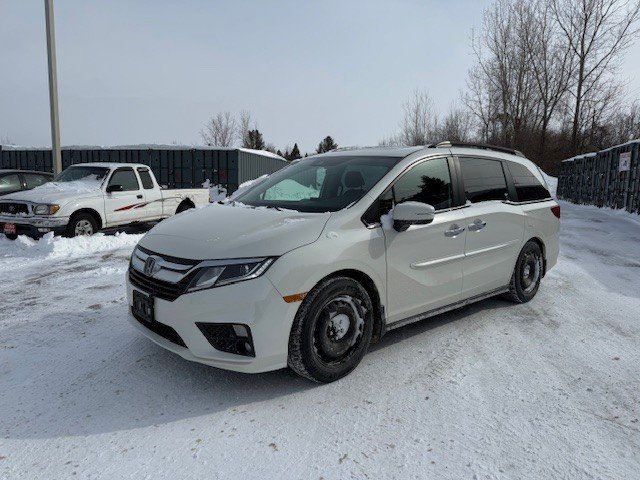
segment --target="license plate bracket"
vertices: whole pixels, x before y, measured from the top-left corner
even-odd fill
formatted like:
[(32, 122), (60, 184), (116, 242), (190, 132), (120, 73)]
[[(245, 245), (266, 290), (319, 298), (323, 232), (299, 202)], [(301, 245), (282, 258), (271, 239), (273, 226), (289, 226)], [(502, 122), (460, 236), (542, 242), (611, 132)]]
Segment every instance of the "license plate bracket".
[(5, 223), (3, 227), (3, 233), (7, 235), (15, 235), (17, 232), (17, 228), (15, 224), (9, 223)]
[(148, 323), (154, 323), (154, 299), (152, 296), (148, 295), (136, 290), (133, 290), (133, 298), (132, 313), (138, 318)]

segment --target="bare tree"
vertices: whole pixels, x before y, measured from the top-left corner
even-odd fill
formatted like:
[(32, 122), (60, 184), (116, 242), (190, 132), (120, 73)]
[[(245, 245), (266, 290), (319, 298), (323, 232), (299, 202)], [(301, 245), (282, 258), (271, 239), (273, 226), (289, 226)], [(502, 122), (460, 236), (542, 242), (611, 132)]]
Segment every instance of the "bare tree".
[(539, 100), (539, 109), (536, 120), (536, 128), (540, 130), (539, 153), (543, 153), (546, 147), (547, 133), (551, 123), (558, 110), (566, 100), (571, 83), (575, 65), (575, 60), (570, 47), (560, 38), (557, 24), (554, 20), (549, 0), (536, 0), (522, 7), (528, 10), (525, 16), (528, 20), (523, 26), (523, 31), (532, 73)]
[(437, 138), (442, 141), (447, 140), (458, 142), (470, 142), (473, 137), (473, 121), (471, 113), (469, 111), (459, 108), (455, 104), (451, 104), (447, 113), (439, 123), (437, 131)]
[[(239, 125), (237, 133), (239, 141), (242, 147), (247, 147), (251, 144), (251, 140), (249, 137), (249, 132), (251, 128), (252, 119), (250, 111), (244, 110), (240, 114), (240, 118)], [(257, 124), (254, 122), (253, 128), (257, 130)]]
[(580, 126), (585, 124), (583, 109), (585, 99), (591, 97), (592, 101), (595, 97), (594, 92), (598, 90), (602, 84), (608, 82), (615, 71), (621, 54), (629, 46), (638, 30), (634, 26), (640, 14), (640, 1), (632, 0), (551, 0), (554, 16), (562, 33), (576, 60), (577, 64), (572, 92), (573, 98), (573, 111), (571, 141), (574, 150), (578, 150), (579, 142)]
[(219, 113), (208, 121), (204, 129), (199, 132), (205, 144), (210, 146), (229, 147), (233, 145), (236, 134), (236, 121), (229, 111), (223, 113)]
[(404, 117), (401, 125), (400, 140), (403, 145), (426, 145), (434, 138), (437, 125), (437, 117), (434, 111), (433, 102), (428, 94), (423, 91), (415, 90), (403, 106), (404, 110)]

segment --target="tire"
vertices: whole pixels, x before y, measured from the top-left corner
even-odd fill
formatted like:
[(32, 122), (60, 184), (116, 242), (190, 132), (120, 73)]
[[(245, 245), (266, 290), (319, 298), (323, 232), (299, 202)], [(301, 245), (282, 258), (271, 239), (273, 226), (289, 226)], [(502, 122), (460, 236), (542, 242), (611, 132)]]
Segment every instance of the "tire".
[(293, 323), (289, 341), (288, 366), (300, 375), (316, 382), (327, 383), (340, 379), (350, 373), (360, 363), (370, 344), (374, 325), (373, 306), (370, 296), (360, 283), (349, 277), (333, 277), (323, 281), (312, 289), (307, 295), (299, 308)]
[(73, 215), (70, 220), (66, 230), (66, 236), (71, 238), (77, 236), (90, 236), (98, 231), (98, 225), (93, 215), (86, 213), (79, 213)]
[(534, 298), (539, 288), (544, 266), (542, 251), (538, 243), (534, 241), (528, 241), (521, 251), (516, 264), (509, 286), (510, 290), (503, 296), (509, 300), (518, 303), (525, 303)]
[(185, 201), (178, 206), (178, 207), (176, 211), (176, 214), (178, 214), (188, 210), (191, 209), (195, 208), (195, 207), (192, 203)]
[(7, 239), (11, 240), (15, 240), (19, 237), (18, 236), (17, 234), (3, 234), (5, 235)]

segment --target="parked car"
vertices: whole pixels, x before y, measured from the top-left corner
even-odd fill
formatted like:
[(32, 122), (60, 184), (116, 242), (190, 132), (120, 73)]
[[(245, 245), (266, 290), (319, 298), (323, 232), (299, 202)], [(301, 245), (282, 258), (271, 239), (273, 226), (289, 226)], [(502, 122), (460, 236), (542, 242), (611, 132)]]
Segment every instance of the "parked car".
[(146, 165), (117, 163), (87, 163), (73, 165), (61, 173), (54, 181), (28, 191), (11, 194), (0, 199), (0, 228), (8, 238), (16, 238), (20, 233), (36, 238), (50, 232), (72, 237), (78, 235), (91, 235), (101, 229), (136, 223), (158, 221), (194, 207), (209, 204), (209, 194), (207, 189), (178, 189), (164, 190), (159, 187), (152, 171)]
[(227, 204), (194, 211), (159, 223), (142, 238), (133, 253), (126, 281), (131, 322), (151, 340), (187, 359), (225, 369), (253, 373), (288, 367), (311, 380), (328, 383), (344, 376), (356, 367), (369, 347), (388, 330), (499, 294), (515, 302), (528, 302), (536, 295), (542, 278), (558, 259), (560, 207), (552, 198), (540, 170), (518, 152), (482, 146), (462, 146), (444, 143), (432, 147), (384, 148), (339, 151), (313, 156), (269, 176)]
[(20, 191), (29, 190), (53, 180), (53, 174), (45, 172), (22, 170), (0, 170), (0, 196), (15, 193)]

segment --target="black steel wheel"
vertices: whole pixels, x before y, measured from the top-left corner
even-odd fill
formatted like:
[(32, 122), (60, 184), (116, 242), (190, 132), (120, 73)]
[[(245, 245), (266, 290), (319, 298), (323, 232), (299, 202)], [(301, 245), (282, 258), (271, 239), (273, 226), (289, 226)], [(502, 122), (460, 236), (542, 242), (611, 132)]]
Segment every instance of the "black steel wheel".
[(518, 303), (525, 303), (531, 300), (536, 294), (539, 288), (541, 279), (543, 275), (544, 263), (542, 250), (537, 242), (533, 241), (529, 241), (524, 246), (518, 258), (510, 283), (510, 290), (506, 295), (507, 298)]
[(373, 306), (369, 295), (362, 285), (354, 279), (346, 277), (334, 277), (323, 281), (306, 296), (296, 315), (290, 335), (288, 365), (298, 374), (315, 381), (325, 383), (332, 382), (350, 373), (359, 363), (369, 347), (373, 329)]

